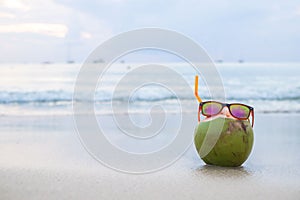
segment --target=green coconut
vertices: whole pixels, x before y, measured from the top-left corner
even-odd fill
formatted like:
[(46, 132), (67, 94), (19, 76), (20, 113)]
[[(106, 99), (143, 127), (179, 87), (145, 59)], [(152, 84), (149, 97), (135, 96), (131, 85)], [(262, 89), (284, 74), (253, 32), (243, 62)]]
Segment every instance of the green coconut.
[(195, 135), (194, 140), (195, 146), (200, 157), (206, 164), (219, 166), (230, 167), (234, 167), (242, 165), (247, 159), (252, 149), (254, 140), (253, 131), (252, 127), (248, 120), (238, 120), (231, 118), (220, 118), (220, 117), (208, 121), (204, 121), (198, 124), (195, 130)]

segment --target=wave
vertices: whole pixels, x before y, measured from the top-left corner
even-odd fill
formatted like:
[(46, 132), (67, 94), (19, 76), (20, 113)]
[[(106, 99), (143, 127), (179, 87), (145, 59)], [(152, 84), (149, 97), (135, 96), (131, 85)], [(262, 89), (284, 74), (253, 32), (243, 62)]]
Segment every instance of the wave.
[(32, 91), (16, 91), (12, 92), (6, 91), (1, 91), (0, 94), (0, 103), (3, 104), (19, 104), (32, 103), (36, 103), (65, 102), (72, 101), (72, 94), (68, 92), (64, 91), (42, 91), (38, 92)]
[[(43, 103), (73, 102), (73, 92), (66, 91), (62, 90), (52, 90), (50, 91), (12, 91), (14, 92), (6, 91), (0, 91), (0, 104), (12, 104)], [(175, 99), (184, 100), (189, 100), (194, 101), (195, 99), (193, 95), (182, 94), (176, 95), (169, 92), (148, 91), (146, 94), (142, 94), (132, 95), (129, 99), (130, 102), (153, 102), (160, 101), (177, 100)], [(247, 101), (256, 101), (260, 100), (265, 101), (299, 101), (300, 104), (300, 95), (298, 94), (282, 96), (266, 96), (262, 97), (258, 94), (249, 96), (240, 96), (236, 94), (235, 96), (227, 96), (226, 99), (229, 102), (238, 101), (242, 102)], [(104, 102), (108, 102), (112, 100), (123, 102), (128, 101), (128, 97), (125, 95), (117, 95), (113, 97), (113, 93), (109, 91), (98, 91), (95, 95), (95, 101), (99, 103)], [(210, 99), (210, 97), (205, 95), (201, 97), (204, 99)]]

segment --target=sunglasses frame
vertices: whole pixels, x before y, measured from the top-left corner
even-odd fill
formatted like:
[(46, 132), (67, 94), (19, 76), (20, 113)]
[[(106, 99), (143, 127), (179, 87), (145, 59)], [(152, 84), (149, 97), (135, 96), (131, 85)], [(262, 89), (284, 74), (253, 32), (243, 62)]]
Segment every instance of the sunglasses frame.
[[(240, 120), (249, 120), (250, 114), (252, 118), (252, 128), (254, 124), (254, 108), (248, 105), (240, 103), (224, 103), (216, 101), (204, 101), (206, 102), (201, 102), (199, 103), (198, 116), (198, 122), (200, 122), (200, 113), (203, 113), (201, 114), (207, 117), (210, 117), (215, 116), (221, 113), (224, 107), (227, 107), (232, 117), (233, 117)], [(250, 111), (247, 117), (243, 118), (237, 117), (233, 115), (231, 111), (230, 106), (232, 106), (233, 105), (239, 105), (247, 107)], [(218, 103), (216, 104), (222, 105), (222, 107), (219, 112), (213, 115), (208, 115), (204, 114), (203, 109), (203, 105), (207, 104), (205, 103)]]

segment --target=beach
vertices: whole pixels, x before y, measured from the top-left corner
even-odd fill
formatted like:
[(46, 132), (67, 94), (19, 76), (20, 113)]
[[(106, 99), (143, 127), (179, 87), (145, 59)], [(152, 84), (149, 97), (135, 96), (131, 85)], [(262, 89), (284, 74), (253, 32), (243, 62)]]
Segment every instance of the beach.
[[(259, 113), (256, 117), (254, 130), (255, 140), (254, 147), (250, 156), (241, 168), (224, 168), (205, 165), (198, 156), (192, 144), (188, 150), (180, 159), (170, 166), (153, 173), (136, 175), (120, 172), (107, 167), (94, 159), (85, 149), (82, 145), (74, 127), (73, 115), (18, 116), (0, 116), (0, 131), (1, 136), (0, 147), (0, 199), (47, 199), (172, 199), (299, 199), (300, 195), (300, 138), (299, 131), (300, 127), (299, 120), (300, 114), (294, 113), (271, 113), (267, 114)], [(191, 123), (191, 127), (197, 125)]]
[(300, 31), (300, 1), (295, 1), (168, 1), (103, 1), (93, 0), (85, 1), (47, 0), (43, 1), (15, 0), (0, 0), (0, 117), (0, 200), (153, 200), (300, 200)]

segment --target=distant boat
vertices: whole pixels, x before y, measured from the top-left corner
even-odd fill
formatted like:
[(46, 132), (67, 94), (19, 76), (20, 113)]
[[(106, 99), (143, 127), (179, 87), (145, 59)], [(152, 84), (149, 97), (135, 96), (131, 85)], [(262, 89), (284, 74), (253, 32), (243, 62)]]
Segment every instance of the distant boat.
[(53, 64), (53, 62), (49, 61), (46, 61), (42, 62), (42, 64)]
[(96, 59), (98, 60), (94, 60), (93, 63), (104, 63), (106, 62), (102, 59)]
[(221, 59), (216, 60), (217, 63), (223, 63), (223, 60)]
[(68, 60), (67, 63), (69, 64), (71, 64), (76, 63), (72, 60)]
[(244, 60), (243, 59), (239, 59), (238, 62), (240, 63), (244, 63)]

